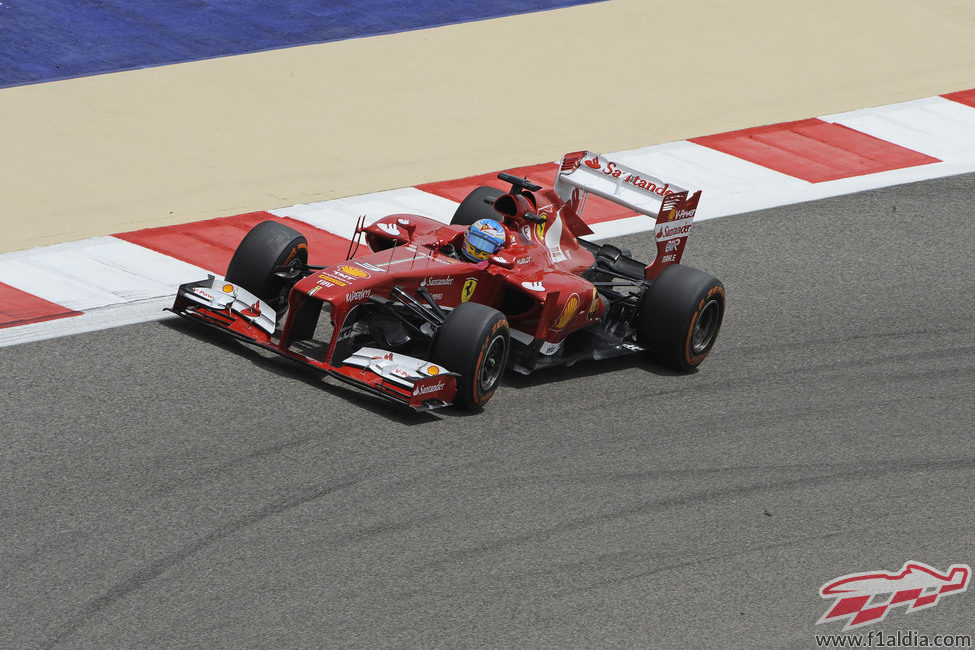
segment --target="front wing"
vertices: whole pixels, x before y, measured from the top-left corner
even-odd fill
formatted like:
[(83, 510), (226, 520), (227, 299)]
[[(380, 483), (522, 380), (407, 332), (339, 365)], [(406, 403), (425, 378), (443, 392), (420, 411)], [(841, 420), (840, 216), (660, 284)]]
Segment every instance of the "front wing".
[(343, 382), (418, 411), (425, 411), (450, 405), (456, 395), (458, 374), (424, 360), (376, 348), (360, 348), (336, 366), (281, 346), (275, 326), (275, 313), (268, 305), (237, 285), (210, 276), (207, 280), (180, 285), (171, 312), (188, 319), (225, 332), (238, 339), (276, 353), (323, 372)]

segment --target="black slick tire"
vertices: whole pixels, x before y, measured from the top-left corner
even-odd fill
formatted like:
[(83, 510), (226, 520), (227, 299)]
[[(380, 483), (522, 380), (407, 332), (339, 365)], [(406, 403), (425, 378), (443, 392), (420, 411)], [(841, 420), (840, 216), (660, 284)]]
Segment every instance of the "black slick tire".
[(485, 186), (481, 186), (473, 190), (460, 204), (451, 220), (451, 225), (461, 225), (468, 226), (483, 218), (499, 219), (498, 215), (494, 208), (485, 201), (489, 200), (492, 202), (505, 193), (501, 189)]
[(667, 267), (658, 275), (641, 297), (634, 323), (639, 344), (645, 348), (648, 357), (659, 364), (676, 370), (689, 371), (703, 362), (715, 343), (725, 310), (725, 289), (718, 279), (700, 270), (676, 264)]
[(308, 246), (306, 238), (299, 232), (281, 223), (273, 221), (264, 221), (253, 227), (245, 236), (238, 246), (228, 266), (226, 277), (228, 281), (244, 288), (269, 304), (278, 312), (287, 304), (287, 294), (290, 289), (285, 280), (273, 274), (277, 267), (289, 265), (297, 259), (306, 265), (308, 258)]
[(468, 410), (476, 410), (488, 402), (494, 394), (500, 382), (507, 364), (510, 347), (510, 336), (508, 322), (502, 313), (485, 305), (474, 303), (461, 303), (449, 313), (432, 346), (431, 361), (460, 374), (457, 384), (458, 388), (454, 403)]

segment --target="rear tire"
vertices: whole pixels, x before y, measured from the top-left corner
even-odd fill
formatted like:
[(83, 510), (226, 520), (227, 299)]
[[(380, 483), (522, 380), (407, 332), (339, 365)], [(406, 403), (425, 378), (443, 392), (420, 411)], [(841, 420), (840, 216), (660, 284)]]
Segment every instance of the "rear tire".
[(431, 361), (461, 375), (456, 383), (458, 388), (454, 403), (468, 410), (476, 410), (490, 400), (500, 382), (506, 368), (510, 349), (510, 335), (507, 320), (501, 312), (479, 303), (461, 303), (449, 313), (432, 346)]
[(459, 205), (451, 221), (451, 225), (461, 225), (468, 226), (483, 218), (497, 219), (499, 216), (492, 206), (484, 201), (488, 200), (492, 202), (505, 193), (499, 189), (482, 185), (473, 190)]
[(292, 284), (274, 274), (275, 268), (291, 264), (297, 260), (304, 264), (308, 262), (308, 246), (306, 238), (299, 232), (281, 223), (274, 221), (264, 221), (253, 227), (245, 236), (238, 246), (228, 266), (226, 277), (227, 281), (239, 285), (279, 311), (287, 304), (287, 296)]
[(704, 360), (714, 345), (723, 317), (725, 305), (725, 293), (723, 285), (717, 278), (697, 269), (676, 264), (667, 267), (658, 275), (641, 297), (635, 321), (638, 342), (647, 349), (647, 356), (660, 364), (677, 370), (690, 371)]

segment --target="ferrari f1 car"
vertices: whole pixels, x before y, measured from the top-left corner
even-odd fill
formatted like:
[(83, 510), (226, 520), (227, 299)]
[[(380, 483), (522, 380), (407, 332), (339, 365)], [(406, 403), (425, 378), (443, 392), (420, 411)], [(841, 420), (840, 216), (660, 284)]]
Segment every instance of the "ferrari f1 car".
[[(172, 311), (319, 370), (332, 377), (420, 411), (456, 404), (476, 411), (494, 395), (506, 369), (526, 374), (542, 368), (641, 352), (659, 364), (687, 372), (701, 363), (713, 347), (725, 312), (725, 292), (721, 281), (707, 273), (679, 264), (701, 196), (587, 151), (564, 155), (553, 188), (546, 190), (526, 179), (499, 173), (509, 190), (479, 186), (459, 205), (449, 225), (417, 214), (394, 214), (369, 224), (362, 217), (345, 260), (329, 266), (309, 266), (306, 237), (279, 222), (265, 221), (255, 226), (239, 244), (223, 279), (215, 277), (180, 285)], [(584, 240), (592, 231), (579, 216), (591, 193), (655, 220), (656, 252), (650, 263), (637, 262), (625, 249)], [(475, 263), (458, 254), (469, 226), (487, 217), (501, 224), (503, 247), (486, 259)]]

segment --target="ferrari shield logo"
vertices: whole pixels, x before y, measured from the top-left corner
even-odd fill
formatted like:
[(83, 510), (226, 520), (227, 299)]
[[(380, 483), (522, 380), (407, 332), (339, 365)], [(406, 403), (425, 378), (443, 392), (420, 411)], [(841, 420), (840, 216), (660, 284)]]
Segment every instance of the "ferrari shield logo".
[(461, 296), (461, 302), (468, 302), (472, 296), (476, 288), (477, 284), (477, 279), (473, 278), (468, 278), (465, 282), (462, 289)]

